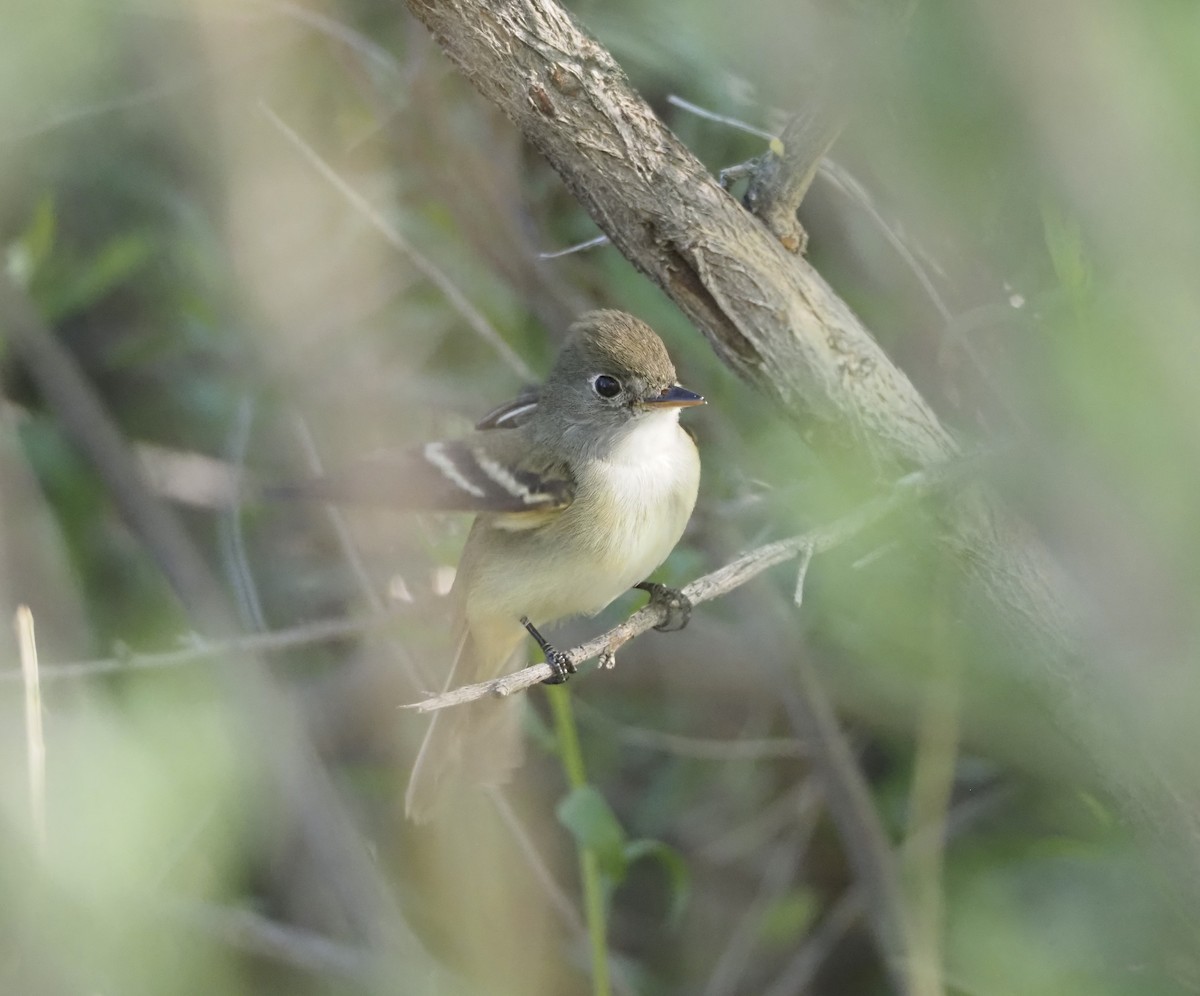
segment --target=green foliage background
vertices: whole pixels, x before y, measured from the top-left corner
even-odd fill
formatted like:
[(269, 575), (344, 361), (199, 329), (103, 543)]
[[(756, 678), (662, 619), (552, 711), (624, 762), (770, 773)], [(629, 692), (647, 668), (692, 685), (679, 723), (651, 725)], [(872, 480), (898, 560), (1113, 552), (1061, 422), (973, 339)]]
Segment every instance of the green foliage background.
[[(933, 300), (867, 211), (819, 179), (802, 210), (813, 261), (965, 442), (997, 453), (983, 472), (1060, 563), (1083, 648), (1061, 682), (1011, 650), (940, 548), (935, 515), (912, 510), (812, 562), (801, 609), (786, 567), (702, 608), (681, 635), (648, 634), (573, 691), (588, 784), (569, 786), (540, 690), (528, 702), (529, 761), (509, 796), (509, 820), (483, 795), (440, 834), (407, 827), (397, 808), (424, 720), (396, 707), (435, 687), (447, 650), (440, 590), (467, 523), (358, 507), (346, 513), (360, 572), (323, 510), (283, 505), (196, 507), (215, 458), (273, 480), (309, 474), (308, 437), (324, 466), (466, 428), (523, 380), (427, 274), (436, 265), (536, 373), (544, 372), (571, 317), (590, 306), (620, 307), (651, 321), (709, 407), (689, 414), (706, 468), (698, 513), (660, 579), (681, 584), (756, 544), (829, 521), (883, 485), (811, 426), (791, 424), (726, 371), (666, 299), (609, 247), (542, 259), (597, 232), (553, 173), (453, 70), (399, 4), (60, 0), (52, 6), (4, 0), (0, 19), (0, 233), (5, 271), (78, 363), (129, 444), (186, 457), (202, 483), (170, 473), (180, 518), (252, 631), (391, 612), (356, 635), (271, 655), (270, 672), (328, 768), (396, 915), (355, 923), (329, 891), (342, 872), (304, 850), (261, 745), (277, 738), (272, 715), (251, 716), (219, 672), (254, 666), (234, 649), (187, 665), (55, 678), (57, 664), (166, 651), (194, 640), (188, 614), (10, 345), (0, 312), (0, 607), (32, 606), (45, 679), (47, 839), (40, 849), (31, 822), (16, 642), (0, 638), (0, 992), (235, 992), (566, 993), (591, 991), (573, 846), (599, 854), (614, 988), (627, 993), (837, 993), (933, 993), (1122, 996), (1200, 992), (1200, 746), (1197, 729), (1200, 226), (1200, 8), (1177, 0), (858, 3), (577, 2), (572, 8), (669, 124), (713, 171), (763, 153), (762, 139), (676, 108), (670, 94), (773, 131), (823, 76), (850, 121), (833, 152), (917, 253), (940, 296)], [(890, 843), (913, 933), (910, 965), (883, 965), (845, 836), (825, 810), (810, 737), (787, 707), (801, 657), (834, 701)], [(1147, 812), (1121, 786), (1161, 784), (1177, 807)], [(556, 637), (565, 646), (630, 610), (632, 598)], [(371, 206), (365, 209), (320, 173), (278, 119)], [(378, 221), (402, 233), (407, 249), (381, 236)]]

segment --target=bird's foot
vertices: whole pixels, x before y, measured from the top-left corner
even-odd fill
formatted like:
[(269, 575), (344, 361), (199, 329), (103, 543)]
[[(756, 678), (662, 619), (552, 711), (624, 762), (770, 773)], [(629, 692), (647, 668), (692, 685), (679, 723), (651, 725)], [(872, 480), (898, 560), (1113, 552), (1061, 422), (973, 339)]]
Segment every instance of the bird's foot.
[(653, 628), (661, 632), (671, 632), (683, 629), (690, 619), (693, 606), (691, 600), (680, 590), (655, 582), (645, 581), (633, 586), (650, 594), (650, 604), (660, 606), (667, 614), (663, 622)]
[(541, 649), (553, 673), (550, 678), (545, 679), (543, 683), (552, 685), (565, 683), (579, 669), (567, 654), (554, 648), (540, 633), (526, 617), (522, 617), (520, 621)]

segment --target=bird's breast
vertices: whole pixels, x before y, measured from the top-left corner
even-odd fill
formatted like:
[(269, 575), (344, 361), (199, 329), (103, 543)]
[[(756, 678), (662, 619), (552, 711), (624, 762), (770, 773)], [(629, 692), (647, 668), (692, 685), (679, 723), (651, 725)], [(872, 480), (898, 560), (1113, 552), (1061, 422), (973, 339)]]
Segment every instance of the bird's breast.
[[(696, 446), (673, 418), (648, 417), (649, 427), (640, 428), (603, 460), (592, 460), (575, 467), (576, 489), (573, 504), (538, 528), (519, 532), (503, 531), (491, 549), (495, 556), (482, 559), (473, 569), (477, 581), (492, 576), (469, 601), (468, 614), (519, 618), (524, 614), (540, 626), (568, 616), (596, 614), (635, 584), (647, 578), (664, 561), (681, 537), (695, 503), (700, 471)], [(511, 570), (518, 560), (523, 567), (518, 573)]]
[(576, 501), (567, 512), (574, 513), (576, 534), (583, 538), (591, 565), (592, 604), (578, 612), (596, 613), (632, 585), (645, 579), (666, 559), (682, 535), (694, 507), (699, 478), (699, 460), (694, 444), (673, 419), (659, 418), (656, 426), (652, 415), (646, 428), (637, 430), (608, 460), (596, 461), (580, 471)]

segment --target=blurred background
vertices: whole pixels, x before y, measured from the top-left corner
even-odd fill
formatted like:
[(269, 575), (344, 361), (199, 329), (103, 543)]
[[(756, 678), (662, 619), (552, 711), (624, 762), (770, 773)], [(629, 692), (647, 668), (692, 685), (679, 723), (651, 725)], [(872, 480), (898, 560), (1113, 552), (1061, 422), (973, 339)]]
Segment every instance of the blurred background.
[[(910, 507), (813, 560), (798, 608), (795, 565), (781, 567), (698, 610), (682, 634), (648, 634), (569, 687), (589, 789), (571, 791), (557, 724), (542, 688), (524, 698), (529, 759), (511, 788), (469, 798), (451, 822), (418, 829), (403, 821), (401, 799), (426, 719), (399, 707), (440, 686), (449, 654), (444, 597), (469, 522), (457, 517), (249, 501), (235, 479), (294, 480), (422, 440), (456, 434), (545, 372), (570, 319), (590, 306), (627, 309), (653, 324), (708, 407), (685, 414), (701, 448), (705, 479), (693, 523), (657, 579), (681, 585), (757, 545), (831, 521), (866, 498), (856, 455), (789, 421), (724, 369), (664, 296), (607, 246), (547, 259), (598, 232), (549, 168), (447, 62), (400, 4), (113, 0), (0, 3), (0, 601), (0, 993), (589, 993), (597, 944), (619, 993), (1111, 996), (1200, 992), (1199, 474), (1200, 458), (1200, 6), (1172, 1), (818, 3), (582, 2), (570, 6), (664, 119), (714, 172), (764, 153), (764, 138), (678, 107), (671, 95), (774, 134), (819, 73), (834, 79), (849, 122), (830, 155), (870, 199), (819, 176), (801, 212), (813, 261), (967, 446), (996, 454), (981, 471), (1054, 556), (1081, 636), (1077, 659), (1037, 661), (1003, 641), (1004, 625), (967, 596), (930, 510)], [(13, 616), (30, 607), (41, 673), (41, 737), (31, 736)], [(857, 821), (830, 818), (829, 752), (840, 748), (869, 791)], [(609, 933), (588, 935), (577, 849), (591, 852)], [(638, 594), (554, 634), (560, 647), (591, 637), (642, 603)], [(835, 707), (841, 734), (813, 731), (812, 702)], [(877, 938), (899, 923), (907, 940), (886, 959)]]

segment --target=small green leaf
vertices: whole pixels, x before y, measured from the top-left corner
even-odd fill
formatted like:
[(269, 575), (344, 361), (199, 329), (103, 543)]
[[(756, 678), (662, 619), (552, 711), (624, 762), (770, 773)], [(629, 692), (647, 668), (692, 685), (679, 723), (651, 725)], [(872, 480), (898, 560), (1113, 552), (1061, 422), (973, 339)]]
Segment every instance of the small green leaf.
[(1098, 825), (1106, 829), (1112, 829), (1117, 824), (1113, 814), (1107, 806), (1093, 793), (1081, 790), (1078, 794), (1083, 805), (1095, 819)]
[(45, 306), (48, 319), (54, 321), (65, 317), (91, 305), (130, 278), (152, 257), (154, 248), (150, 239), (140, 233), (127, 233), (115, 237), (105, 244), (101, 250), (52, 296)]
[(1092, 269), (1087, 256), (1083, 238), (1078, 222), (1047, 201), (1042, 204), (1042, 213), (1045, 241), (1056, 275), (1062, 287), (1077, 305), (1082, 303), (1090, 291), (1092, 284)]
[(56, 216), (53, 198), (48, 192), (40, 198), (34, 210), (32, 219), (21, 240), (28, 255), (30, 263), (34, 270), (40, 267), (48, 257), (53, 246), (56, 229)]
[(763, 912), (759, 928), (762, 939), (767, 943), (782, 947), (793, 945), (807, 934), (818, 914), (819, 903), (814, 891), (807, 889), (799, 889), (788, 892)]
[(556, 812), (559, 820), (572, 834), (580, 847), (588, 849), (595, 855), (601, 871), (614, 885), (624, 880), (628, 865), (625, 848), (626, 835), (610, 806), (600, 793), (590, 785), (584, 785), (575, 789), (559, 803)]
[(21, 287), (28, 288), (48, 257), (53, 244), (56, 220), (51, 195), (44, 195), (37, 203), (29, 224), (19, 237), (7, 246), (4, 261), (5, 272)]
[(658, 861), (666, 872), (670, 883), (671, 901), (668, 913), (668, 922), (673, 925), (678, 925), (690, 896), (690, 874), (685, 860), (678, 851), (661, 841), (646, 839), (640, 839), (629, 842), (624, 849), (625, 862), (630, 865), (644, 858), (648, 858)]

